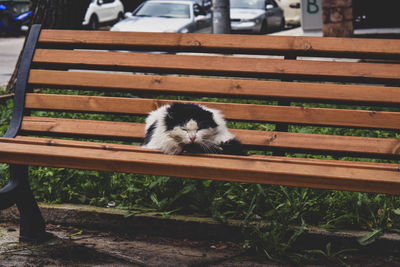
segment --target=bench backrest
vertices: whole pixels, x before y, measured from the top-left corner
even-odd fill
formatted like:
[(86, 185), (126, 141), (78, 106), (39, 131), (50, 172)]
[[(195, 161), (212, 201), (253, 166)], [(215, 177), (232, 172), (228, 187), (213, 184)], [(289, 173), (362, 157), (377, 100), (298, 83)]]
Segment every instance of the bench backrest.
[[(348, 156), (398, 160), (400, 156), (400, 86), (400, 40), (303, 37), (156, 33), (129, 33), (94, 31), (42, 30), (37, 42), (27, 80), (27, 92), (24, 106), (26, 110), (18, 135), (62, 136), (80, 138), (120, 140), (131, 142), (140, 142), (144, 134), (143, 116), (164, 104), (174, 101), (195, 101), (222, 110), (238, 138), (250, 149), (282, 155), (286, 153), (304, 153), (295, 155), (308, 157), (309, 153), (327, 156)], [(30, 111), (47, 111), (40, 113), (36, 112), (30, 117)], [(106, 118), (100, 114), (113, 114)]]

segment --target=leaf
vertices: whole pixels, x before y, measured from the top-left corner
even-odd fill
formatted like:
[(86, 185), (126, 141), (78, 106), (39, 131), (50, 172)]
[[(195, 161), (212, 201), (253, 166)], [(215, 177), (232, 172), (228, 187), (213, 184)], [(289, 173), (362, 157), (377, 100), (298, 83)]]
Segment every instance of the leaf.
[(212, 180), (205, 180), (202, 182), (203, 184), (206, 188), (210, 187), (211, 183), (212, 185)]
[(193, 184), (188, 184), (190, 185), (186, 185), (179, 193), (180, 195), (184, 195), (195, 190), (195, 185)]
[(363, 246), (366, 246), (373, 243), (376, 239), (377, 237), (382, 235), (383, 234), (383, 230), (381, 229), (375, 229), (374, 231), (362, 237), (357, 239), (358, 243)]
[(154, 193), (150, 195), (150, 197), (154, 204), (156, 204), (158, 207), (159, 203), (158, 199), (156, 195), (156, 193), (155, 195)]
[(135, 215), (135, 213), (131, 211), (127, 211), (124, 215), (124, 218), (129, 218)]
[(393, 209), (393, 213), (396, 215), (399, 215), (400, 217), (400, 208), (396, 208), (398, 209)]
[(327, 242), (326, 248), (326, 252), (329, 257), (331, 254), (331, 242), (329, 242), (328, 244)]
[(72, 234), (68, 235), (70, 238), (80, 235), (84, 234), (83, 233), (83, 230), (81, 230), (77, 232)]
[(81, 194), (78, 198), (78, 199), (80, 202), (81, 203), (85, 203), (86, 201), (86, 196), (82, 195)]

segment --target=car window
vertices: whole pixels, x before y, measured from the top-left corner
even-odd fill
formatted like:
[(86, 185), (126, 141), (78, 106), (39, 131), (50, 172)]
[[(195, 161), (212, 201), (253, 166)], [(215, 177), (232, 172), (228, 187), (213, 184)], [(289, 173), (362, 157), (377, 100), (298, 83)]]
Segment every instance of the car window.
[(265, 9), (265, 0), (230, 0), (230, 7), (233, 8), (240, 8), (257, 9)]
[(104, 5), (105, 4), (110, 3), (112, 3), (116, 0), (103, 0)]
[(190, 7), (188, 4), (168, 3), (164, 3), (146, 2), (140, 9), (136, 11), (135, 16), (144, 16), (157, 17), (180, 18), (190, 18)]

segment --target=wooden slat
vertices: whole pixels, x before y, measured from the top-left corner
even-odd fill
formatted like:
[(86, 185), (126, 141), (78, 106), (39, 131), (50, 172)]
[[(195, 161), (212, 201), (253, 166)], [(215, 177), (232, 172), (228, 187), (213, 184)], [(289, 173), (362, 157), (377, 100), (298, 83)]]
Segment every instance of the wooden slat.
[(79, 31), (67, 30), (62, 31), (52, 30), (42, 30), (39, 41), (39, 44), (65, 46), (70, 46), (80, 48), (123, 49), (147, 49), (193, 51), (201, 51), (239, 53), (254, 53), (263, 54), (274, 53), (317, 56), (317, 55), (334, 56), (347, 56), (393, 58), (399, 58), (400, 52), (400, 40), (375, 39), (311, 37), (273, 36), (267, 36), (196, 34), (162, 33), (144, 33), (136, 32), (132, 33), (112, 32)]
[(251, 146), (269, 148), (278, 148), (288, 151), (307, 151), (320, 152), (325, 155), (334, 154), (347, 155), (345, 156), (356, 155), (360, 155), (369, 157), (373, 156), (377, 157), (382, 156), (393, 158), (400, 159), (400, 139), (368, 138), (364, 137), (342, 136), (333, 135), (311, 134), (284, 132), (279, 132), (273, 131), (269, 132), (250, 130), (232, 130), (242, 143)]
[(64, 147), (11, 143), (6, 138), (0, 138), (0, 156), (7, 164), (21, 164), (107, 171), (114, 171), (143, 174), (162, 175), (202, 179), (225, 180), (236, 182), (242, 182), (264, 184), (278, 184), (282, 185), (357, 191), (376, 192), (394, 194), (400, 194), (400, 172), (347, 166), (343, 167), (295, 163), (291, 163), (289, 159), (283, 159), (279, 162), (270, 162), (263, 160), (257, 160), (250, 157), (225, 157), (221, 158), (196, 155), (187, 156), (183, 155), (175, 156), (143, 152), (114, 151), (95, 149)]
[(31, 69), (28, 83), (35, 87), (102, 90), (119, 91), (125, 91), (184, 94), (208, 96), (236, 97), (260, 99), (273, 98), (281, 98), (295, 100), (302, 100), (344, 103), (342, 102), (388, 105), (396, 105), (400, 104), (400, 87), (394, 87), (352, 85), (285, 82), (235, 79), (235, 80), (212, 78), (184, 77), (122, 74), (78, 72), (55, 71), (49, 70), (39, 70)]
[(6, 94), (4, 95), (0, 95), (0, 102), (3, 101), (10, 99), (14, 97), (14, 94)]
[(396, 64), (345, 62), (313, 61), (309, 60), (292, 60), (257, 58), (227, 57), (215, 56), (198, 56), (142, 53), (128, 53), (112, 52), (36, 49), (33, 61), (33, 63), (40, 66), (48, 65), (52, 67), (104, 70), (148, 71), (152, 72), (193, 74), (238, 76), (255, 77), (271, 77), (276, 78), (289, 77), (296, 79), (341, 80), (345, 79), (353, 81), (374, 81), (397, 82), (400, 80), (400, 66)]
[[(400, 129), (400, 113), (396, 112), (369, 111), (357, 110), (331, 109), (262, 105), (239, 104), (227, 103), (197, 102), (192, 102), (206, 105), (208, 107), (221, 110), (227, 119), (250, 121), (283, 122), (289, 123), (302, 124), (323, 125), (357, 127), (389, 129)], [(103, 112), (120, 113), (136, 115), (145, 115), (163, 105), (180, 101), (148, 99), (86, 96), (66, 95), (54, 95), (34, 94), (30, 93), (26, 95), (26, 107), (30, 109), (50, 110), (84, 112)]]
[[(349, 155), (351, 154), (381, 156), (396, 158), (400, 158), (400, 140), (393, 139), (373, 138), (311, 134), (279, 132), (273, 132), (249, 130), (242, 130), (232, 129), (232, 131), (244, 145), (263, 149), (267, 148), (277, 148), (289, 150), (312, 151), (326, 151), (323, 153), (344, 154)], [(130, 140), (142, 140), (144, 136), (144, 124), (134, 123), (82, 120), (33, 117), (24, 117), (21, 130), (25, 132), (44, 135), (48, 134), (53, 135), (82, 136), (96, 138), (103, 138), (107, 137)]]
[[(157, 150), (145, 149), (135, 145), (117, 144), (112, 143), (94, 142), (61, 139), (37, 137), (22, 136), (18, 136), (14, 138), (6, 141), (9, 143), (14, 143), (38, 145), (79, 148), (87, 148), (104, 150), (115, 151), (125, 151), (155, 153), (161, 153)], [(373, 169), (377, 170), (398, 171), (398, 164), (354, 161), (333, 160), (306, 158), (289, 158), (291, 163), (297, 163), (314, 165), (344, 167), (349, 166), (354, 168)], [(288, 157), (282, 157), (258, 155), (248, 155), (246, 158), (269, 162), (281, 162)], [(208, 157), (225, 158), (235, 158), (238, 156), (219, 154), (207, 154)], [(188, 153), (183, 153), (186, 155), (198, 155), (200, 154)], [(205, 155), (204, 153), (199, 155)]]
[(117, 122), (107, 121), (86, 120), (68, 119), (37, 117), (24, 117), (21, 127), (21, 131), (39, 134), (45, 134), (47, 133), (57, 135), (78, 136), (82, 136), (96, 138), (100, 138), (111, 137), (117, 139), (122, 139), (139, 140), (143, 139), (144, 133), (144, 124), (138, 123)]

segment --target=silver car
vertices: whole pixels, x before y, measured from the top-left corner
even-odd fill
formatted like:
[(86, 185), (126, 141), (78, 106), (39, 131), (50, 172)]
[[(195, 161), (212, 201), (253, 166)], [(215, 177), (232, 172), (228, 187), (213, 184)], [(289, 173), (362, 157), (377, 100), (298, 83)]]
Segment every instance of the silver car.
[(126, 13), (125, 15), (127, 18), (119, 22), (112, 27), (110, 31), (124, 31), (147, 32), (178, 32), (182, 33), (193, 32), (211, 32), (211, 14), (206, 12), (203, 7), (193, 1), (154, 0), (143, 2), (133, 13)]
[(282, 30), (285, 25), (284, 13), (282, 9), (278, 6), (275, 0), (230, 0), (230, 8), (231, 30), (234, 31), (246, 32), (264, 34), (271, 31), (276, 30)]

